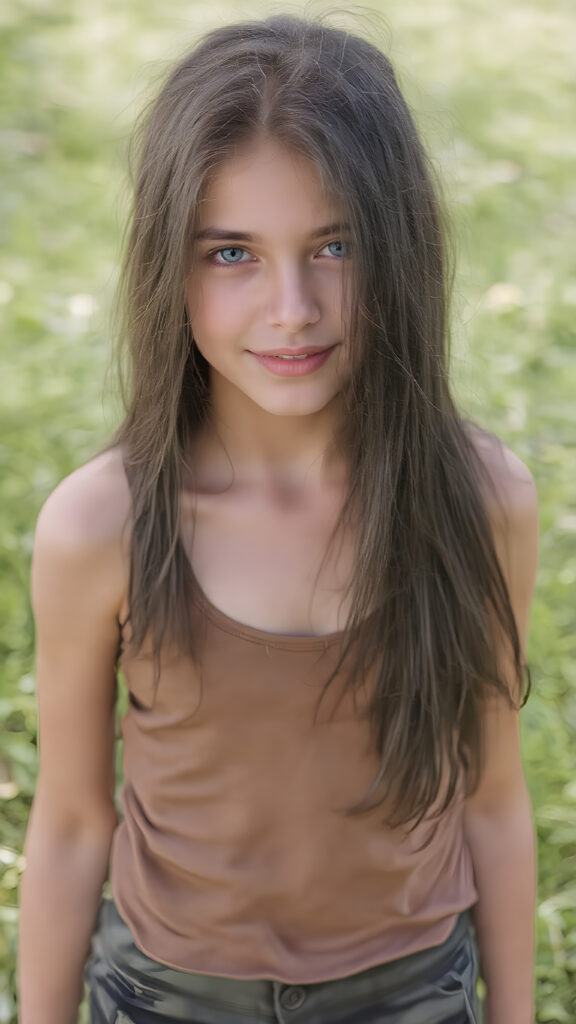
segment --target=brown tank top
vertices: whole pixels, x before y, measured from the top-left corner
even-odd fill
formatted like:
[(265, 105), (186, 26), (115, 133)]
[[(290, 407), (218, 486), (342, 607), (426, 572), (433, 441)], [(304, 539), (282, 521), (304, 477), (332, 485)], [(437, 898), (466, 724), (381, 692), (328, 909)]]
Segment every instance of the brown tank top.
[(122, 724), (124, 740), (123, 818), (114, 833), (110, 867), (113, 896), (140, 949), (153, 959), (178, 969), (237, 978), (266, 978), (293, 984), (336, 979), (445, 941), (459, 913), (476, 901), (471, 858), (463, 837), (461, 799), (444, 816), (430, 845), (422, 847), (422, 827), (411, 834), (383, 827), (381, 812), (353, 818), (341, 813), (364, 796), (377, 770), (362, 699), (346, 695), (338, 704), (343, 676), (334, 680), (314, 722), (321, 687), (337, 661), (343, 633), (319, 637), (292, 637), (266, 633), (231, 620), (203, 598), (194, 608), (195, 655), (164, 662), (157, 688), (149, 658), (124, 659), (123, 668), (131, 700)]

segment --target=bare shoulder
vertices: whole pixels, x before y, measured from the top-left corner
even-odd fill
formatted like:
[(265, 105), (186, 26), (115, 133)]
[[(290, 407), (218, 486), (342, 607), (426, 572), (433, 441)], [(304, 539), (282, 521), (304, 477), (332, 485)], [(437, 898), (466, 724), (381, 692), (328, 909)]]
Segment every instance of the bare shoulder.
[(494, 435), (474, 429), (471, 435), (475, 450), (478, 454), (484, 477), (487, 510), (492, 529), (496, 551), (508, 588), (519, 631), (522, 646), (525, 646), (530, 606), (535, 586), (538, 555), (538, 503), (536, 486), (532, 475), (525, 463)]
[(481, 430), (475, 426), (469, 426), (468, 433), (483, 470), (487, 508), (494, 528), (499, 532), (514, 532), (524, 524), (528, 527), (537, 525), (538, 501), (535, 482), (531, 472), (524, 462), (495, 435)]
[(83, 614), (87, 623), (96, 617), (98, 608), (112, 621), (119, 617), (124, 606), (129, 575), (129, 534), (131, 499), (120, 450), (112, 449), (99, 455), (64, 479), (46, 501), (39, 515), (36, 530), (32, 571), (32, 601), (39, 629), (42, 623), (61, 622), (78, 618)]
[(51, 494), (41, 510), (37, 523), (36, 544), (51, 543), (72, 550), (96, 551), (120, 543), (129, 523), (131, 503), (129, 487), (120, 450), (116, 448), (100, 454), (65, 478)]

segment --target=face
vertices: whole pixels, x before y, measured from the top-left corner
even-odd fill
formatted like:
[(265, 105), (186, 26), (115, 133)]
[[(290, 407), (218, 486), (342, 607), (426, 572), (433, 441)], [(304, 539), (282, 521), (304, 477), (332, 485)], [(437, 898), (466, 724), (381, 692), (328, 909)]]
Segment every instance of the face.
[(326, 197), (313, 163), (269, 139), (248, 144), (220, 166), (210, 182), (201, 204), (199, 228), (186, 293), (189, 318), (196, 345), (210, 365), (212, 397), (223, 409), (232, 402), (251, 403), (273, 415), (303, 416), (318, 413), (333, 403), (346, 378), (346, 356), (342, 293), (347, 234), (340, 207)]

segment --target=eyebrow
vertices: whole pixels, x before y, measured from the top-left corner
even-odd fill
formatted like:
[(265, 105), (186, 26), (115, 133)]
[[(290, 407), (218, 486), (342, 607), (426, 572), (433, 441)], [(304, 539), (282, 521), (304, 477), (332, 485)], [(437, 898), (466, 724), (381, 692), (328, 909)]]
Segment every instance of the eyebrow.
[[(213, 226), (208, 226), (195, 234), (194, 240), (234, 240), (260, 243), (262, 240), (260, 236), (251, 234), (246, 232)], [(350, 224), (339, 222), (335, 222), (316, 229), (310, 233), (309, 238), (314, 239), (330, 234), (338, 232), (350, 231)]]

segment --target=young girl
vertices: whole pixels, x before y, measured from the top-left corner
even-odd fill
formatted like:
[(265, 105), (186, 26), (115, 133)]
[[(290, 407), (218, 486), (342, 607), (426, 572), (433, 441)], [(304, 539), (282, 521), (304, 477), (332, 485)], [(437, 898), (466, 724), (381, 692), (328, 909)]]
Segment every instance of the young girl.
[[(518, 709), (522, 701), (525, 640), (536, 558), (536, 497), (528, 469), (492, 436), (460, 417), (449, 392), (446, 367), (446, 264), (441, 219), (426, 157), (388, 61), (372, 44), (320, 22), (279, 15), (210, 32), (170, 75), (144, 124), (123, 285), (131, 374), (126, 417), (111, 448), (66, 479), (43, 507), (38, 526), (32, 584), (37, 627), (41, 770), (28, 832), (22, 896), (20, 978), (21, 1024), (69, 1024), (76, 1019), (85, 962), (93, 1024), (175, 1022), (277, 1024), (453, 1024), (476, 1021), (476, 935), (489, 1024), (531, 1024), (534, 862), (531, 814), (519, 758)], [(117, 665), (122, 667), (131, 699), (124, 720), (124, 816), (119, 824), (114, 804), (113, 731)], [(108, 870), (114, 899), (100, 900)]]

